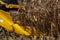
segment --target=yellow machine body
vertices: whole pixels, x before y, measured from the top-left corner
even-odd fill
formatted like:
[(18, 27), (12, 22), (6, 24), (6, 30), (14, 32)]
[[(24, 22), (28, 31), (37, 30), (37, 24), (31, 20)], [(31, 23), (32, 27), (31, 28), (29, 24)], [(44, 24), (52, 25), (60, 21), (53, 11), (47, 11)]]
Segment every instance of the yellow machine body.
[[(28, 36), (32, 34), (32, 28), (34, 32), (34, 35), (37, 34), (37, 31), (35, 27), (31, 28), (30, 26), (27, 26), (25, 30), (23, 26), (19, 26), (18, 24), (14, 24), (14, 21), (13, 23), (12, 18), (9, 13), (2, 10), (0, 10), (0, 26), (10, 31), (12, 31), (18, 34), (23, 34)], [(25, 10), (25, 7), (23, 6), (13, 4), (9, 4), (8, 6), (8, 4), (3, 2), (0, 0), (0, 4), (5, 5), (6, 8), (16, 8)]]
[(23, 27), (18, 25), (19, 24), (14, 24), (14, 22), (13, 22), (11, 17), (9, 13), (2, 10), (0, 10), (0, 26), (1, 26), (6, 29), (10, 31), (12, 31), (18, 34), (30, 35), (30, 33), (29, 33), (26, 31), (25, 31)]
[(4, 2), (1, 0), (0, 0), (0, 4), (3, 5), (5, 5), (6, 8), (14, 8), (21, 9), (25, 10), (25, 7), (23, 6), (18, 5), (14, 4), (8, 4)]

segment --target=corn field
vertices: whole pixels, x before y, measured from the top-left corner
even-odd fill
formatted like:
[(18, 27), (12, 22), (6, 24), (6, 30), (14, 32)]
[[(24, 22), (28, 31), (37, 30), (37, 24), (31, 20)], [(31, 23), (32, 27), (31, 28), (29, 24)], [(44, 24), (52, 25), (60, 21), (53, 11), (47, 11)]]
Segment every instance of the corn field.
[[(0, 28), (0, 40), (60, 40), (60, 0), (18, 0), (19, 5), (21, 5), (23, 9), (25, 6), (26, 10), (18, 9), (17, 11), (15, 10), (10, 10), (9, 12), (11, 15), (14, 22), (15, 23), (20, 24), (18, 25), (24, 26), (25, 29), (27, 27), (25, 26), (30, 26), (31, 28), (32, 33), (31, 36), (20, 35), (13, 32), (11, 32), (1, 27)], [(35, 27), (37, 31), (36, 33), (34, 33), (33, 28)], [(40, 32), (40, 33), (39, 34), (39, 32)]]

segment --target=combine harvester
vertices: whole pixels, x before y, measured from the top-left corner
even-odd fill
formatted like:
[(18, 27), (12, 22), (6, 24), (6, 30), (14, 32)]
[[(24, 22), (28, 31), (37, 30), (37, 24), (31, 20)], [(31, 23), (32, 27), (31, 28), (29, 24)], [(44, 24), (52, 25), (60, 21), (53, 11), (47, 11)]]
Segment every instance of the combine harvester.
[[(4, 11), (0, 9), (0, 26), (10, 31), (12, 31), (18, 34), (22, 34), (28, 36), (32, 34), (31, 29), (30, 31), (31, 27), (29, 25), (25, 30), (24, 27), (14, 23), (12, 20), (12, 18), (9, 12)], [(12, 4), (8, 4), (0, 0), (0, 4), (2, 5), (6, 5), (4, 6), (8, 9), (13, 8), (21, 9), (25, 10), (24, 6), (22, 9), (20, 5)], [(34, 33), (36, 34), (36, 30), (37, 29), (33, 28)], [(27, 28), (28, 28), (28, 29), (27, 30)]]
[(9, 13), (4, 11), (0, 10), (0, 26), (1, 26), (10, 31), (12, 31), (16, 33), (21, 34), (30, 35), (30, 33), (29, 33), (26, 31), (25, 31), (23, 27), (18, 25), (19, 24), (14, 24), (14, 22), (13, 22), (11, 17)]
[[(27, 36), (31, 34), (26, 31), (25, 30), (23, 27), (24, 26), (19, 26), (18, 24), (14, 24), (14, 21), (13, 23), (12, 18), (9, 13), (2, 10), (0, 10), (0, 26), (10, 31), (12, 31), (18, 34), (23, 34)], [(7, 5), (9, 4), (3, 2), (0, 0), (0, 4), (3, 5), (5, 5), (6, 8), (20, 8), (20, 5), (11, 4)]]

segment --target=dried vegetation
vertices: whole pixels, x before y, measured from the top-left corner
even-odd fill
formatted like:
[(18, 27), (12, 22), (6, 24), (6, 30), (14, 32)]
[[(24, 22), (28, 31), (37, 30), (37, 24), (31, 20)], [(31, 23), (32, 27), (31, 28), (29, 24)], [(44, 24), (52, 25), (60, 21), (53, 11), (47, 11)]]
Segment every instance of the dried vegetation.
[[(30, 26), (33, 31), (33, 27), (35, 27), (37, 31), (37, 34), (35, 35), (38, 35), (33, 37), (33, 33), (34, 34), (32, 30), (32, 36), (27, 37), (25, 36), (16, 34), (12, 32), (6, 31), (5, 29), (1, 28), (0, 29), (0, 38), (4, 38), (2, 40), (4, 39), (5, 40), (6, 37), (7, 39), (7, 40), (11, 39), (12, 40), (32, 40), (30, 39), (35, 40), (40, 40), (40, 39), (43, 40), (45, 39), (41, 39), (41, 36), (37, 37), (39, 34), (40, 36), (39, 32), (42, 32), (42, 36), (44, 36), (44, 34), (48, 36), (49, 34), (49, 36), (53, 36), (53, 37), (57, 38), (57, 36), (60, 32), (60, 28), (59, 30), (60, 26), (60, 0), (27, 0), (29, 1), (25, 0), (24, 1), (20, 0), (19, 3), (20, 5), (25, 6), (26, 10), (18, 9), (17, 13), (15, 10), (14, 13), (11, 11), (10, 10), (11, 15), (13, 18), (13, 20), (14, 22), (19, 24), (20, 25), (24, 26), (26, 29), (26, 26)], [(47, 40), (46, 38), (45, 40)], [(3, 32), (3, 33), (2, 34), (2, 32)], [(50, 38), (50, 40), (51, 40), (51, 39)], [(52, 38), (52, 40), (53, 40), (53, 39)], [(38, 38), (39, 38), (39, 39), (38, 39)]]

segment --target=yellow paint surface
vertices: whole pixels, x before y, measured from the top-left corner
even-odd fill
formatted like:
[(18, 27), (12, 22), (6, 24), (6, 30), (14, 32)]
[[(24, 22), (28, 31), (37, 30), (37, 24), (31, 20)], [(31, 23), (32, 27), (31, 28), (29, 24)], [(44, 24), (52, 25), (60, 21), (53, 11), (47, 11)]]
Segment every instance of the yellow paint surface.
[(12, 31), (18, 34), (31, 35), (26, 31), (24, 30), (23, 26), (19, 26), (18, 24), (14, 24), (11, 17), (9, 13), (4, 11), (0, 10), (0, 26), (1, 26), (10, 31)]

